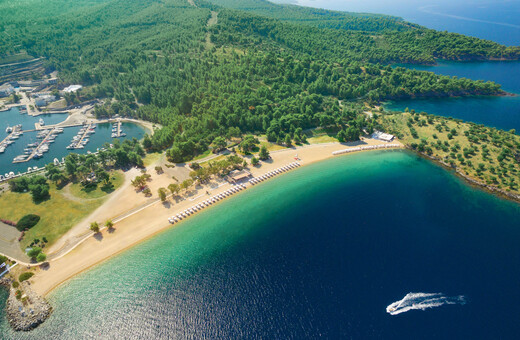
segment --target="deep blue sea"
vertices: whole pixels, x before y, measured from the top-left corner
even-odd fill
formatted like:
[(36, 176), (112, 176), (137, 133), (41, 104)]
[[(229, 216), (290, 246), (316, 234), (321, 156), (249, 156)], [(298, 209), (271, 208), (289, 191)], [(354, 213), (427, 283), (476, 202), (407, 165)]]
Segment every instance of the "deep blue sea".
[(346, 11), (387, 14), (401, 17), (408, 21), (438, 30), (453, 32), (495, 41), (506, 45), (515, 46), (520, 45), (520, 1), (512, 0), (425, 0), (396, 0), (390, 1), (380, 0), (288, 0), (292, 2), (307, 6)]
[[(207, 210), (152, 239), (76, 277), (54, 291), (50, 299), (55, 309), (50, 319), (33, 332), (13, 334), (4, 320), (0, 323), (0, 330), (6, 339), (316, 339), (515, 339), (520, 332), (520, 291), (518, 287), (520, 280), (520, 205), (500, 199), (465, 184), (451, 173), (411, 153), (402, 151), (384, 151), (344, 156), (302, 168), (248, 190)], [(409, 306), (442, 304), (425, 310), (412, 309), (397, 315), (388, 314), (385, 307), (411, 293), (443, 293), (433, 301), (414, 299)], [(466, 303), (447, 304), (460, 296)]]

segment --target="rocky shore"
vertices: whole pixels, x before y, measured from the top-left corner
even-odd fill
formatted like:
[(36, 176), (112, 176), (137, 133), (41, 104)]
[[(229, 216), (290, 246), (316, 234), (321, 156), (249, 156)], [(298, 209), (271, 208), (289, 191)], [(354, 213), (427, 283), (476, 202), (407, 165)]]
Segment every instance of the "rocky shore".
[(407, 146), (407, 148), (428, 159), (432, 160), (436, 162), (442, 166), (448, 169), (454, 170), (456, 173), (470, 184), (485, 190), (495, 195), (511, 200), (515, 201), (520, 203), (520, 195), (518, 195), (485, 183), (475, 179), (467, 175), (460, 169), (456, 167), (455, 168), (450, 165), (442, 160), (436, 157), (427, 154), (427, 153), (414, 150)]
[[(50, 316), (52, 309), (49, 303), (43, 298), (39, 296), (30, 289), (30, 284), (23, 281), (17, 289), (12, 288), (11, 279), (7, 278), (0, 279), (0, 284), (9, 289), (10, 293), (6, 305), (6, 310), (7, 318), (12, 328), (16, 331), (28, 331), (35, 328), (46, 320)], [(19, 301), (16, 297), (16, 291), (18, 290), (22, 291), (22, 296)]]

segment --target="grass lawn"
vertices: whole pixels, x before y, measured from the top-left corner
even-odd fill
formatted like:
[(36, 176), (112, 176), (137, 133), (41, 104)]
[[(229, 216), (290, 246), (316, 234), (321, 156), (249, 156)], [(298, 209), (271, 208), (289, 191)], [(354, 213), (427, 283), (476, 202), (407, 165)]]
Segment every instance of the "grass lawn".
[(208, 149), (208, 150), (192, 159), (192, 161), (196, 161), (207, 157), (210, 155), (211, 155), (211, 150)]
[(16, 222), (22, 217), (27, 214), (35, 214), (40, 216), (41, 218), (37, 225), (28, 231), (20, 244), (23, 250), (36, 238), (46, 237), (49, 245), (53, 243), (73, 226), (90, 213), (100, 206), (104, 199), (80, 201), (74, 201), (67, 198), (51, 184), (50, 194), (51, 198), (38, 204), (34, 203), (29, 193), (17, 193), (9, 192), (3, 193), (0, 197), (0, 216), (5, 219), (11, 220)]
[(75, 183), (70, 186), (70, 193), (76, 197), (86, 199), (94, 199), (103, 197), (112, 192), (118, 188), (123, 184), (124, 180), (124, 174), (120, 171), (116, 171), (114, 172), (110, 172), (110, 175), (112, 186), (106, 188), (103, 184), (99, 184), (94, 187), (86, 188), (79, 183)]
[[(270, 151), (275, 151), (279, 150), (286, 149), (286, 147), (279, 145), (275, 143), (268, 142), (266, 141), (267, 142), (262, 142), (259, 144), (266, 146), (267, 150)], [(258, 148), (257, 152), (258, 152), (260, 148)]]
[(323, 136), (311, 137), (307, 139), (307, 140), (309, 144), (316, 144), (334, 142), (338, 142), (338, 140), (334, 137), (326, 135), (321, 135)]
[(152, 164), (153, 164), (157, 161), (162, 157), (162, 153), (160, 152), (154, 152), (152, 153), (148, 153), (143, 159), (144, 166), (147, 167)]

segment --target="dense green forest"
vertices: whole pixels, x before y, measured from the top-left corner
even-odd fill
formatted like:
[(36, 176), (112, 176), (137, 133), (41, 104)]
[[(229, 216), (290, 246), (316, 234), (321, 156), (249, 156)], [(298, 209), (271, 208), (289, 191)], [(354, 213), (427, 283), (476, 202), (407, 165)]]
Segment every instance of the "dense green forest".
[(273, 4), (260, 0), (220, 0), (211, 2), (179, 0), (78, 0), (73, 2), (28, 0), (24, 4), (0, 3), (0, 57), (26, 50), (30, 55), (45, 57), (47, 71), (58, 69), (62, 85), (79, 82), (85, 86), (82, 96), (102, 98), (106, 103), (95, 110), (97, 116), (124, 114), (160, 123), (164, 127), (145, 141), (145, 147), (151, 149), (169, 149), (168, 155), (175, 161), (187, 160), (206, 150), (216, 136), (234, 137), (249, 133), (265, 133), (270, 141), (281, 142), (299, 137), (302, 129), (335, 124), (342, 130), (352, 127), (358, 130), (374, 128), (375, 122), (360, 118), (366, 102), (375, 103), (388, 99), (415, 97), (456, 96), (503, 93), (498, 84), (435, 75), (431, 73), (391, 67), (394, 62), (433, 63), (437, 58), (460, 59), (519, 58), (519, 47), (507, 47), (488, 41), (423, 28), (390, 16), (345, 13)]

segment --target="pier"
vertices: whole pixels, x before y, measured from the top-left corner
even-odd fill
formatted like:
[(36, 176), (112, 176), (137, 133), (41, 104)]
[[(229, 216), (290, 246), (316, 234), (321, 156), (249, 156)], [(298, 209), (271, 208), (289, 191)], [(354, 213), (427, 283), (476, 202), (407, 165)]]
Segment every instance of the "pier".
[(80, 138), (75, 142), (70, 145), (74, 148), (72, 149), (79, 149), (84, 148), (84, 142), (87, 137), (90, 136), (91, 132), (90, 131), (94, 123), (90, 122), (89, 122), (84, 129), (84, 131)]
[(38, 145), (31, 153), (31, 154), (26, 157), (25, 159), (19, 160), (14, 160), (13, 163), (21, 163), (31, 161), (29, 160), (33, 159), (36, 154), (36, 153), (40, 152), (41, 148), (43, 144), (47, 143), (48, 138), (55, 132), (54, 129), (51, 129), (42, 140)]
[(15, 125), (12, 129), (11, 133), (0, 142), (0, 149), (1, 149), (0, 153), (3, 153), (8, 146), (13, 143), (14, 143), (13, 140), (18, 138), (16, 136), (23, 134), (23, 132), (20, 125)]
[(112, 133), (111, 137), (113, 138), (117, 138), (126, 136), (126, 135), (122, 130), (122, 123), (121, 119), (118, 118), (116, 122), (116, 123), (113, 124), (112, 129)]

